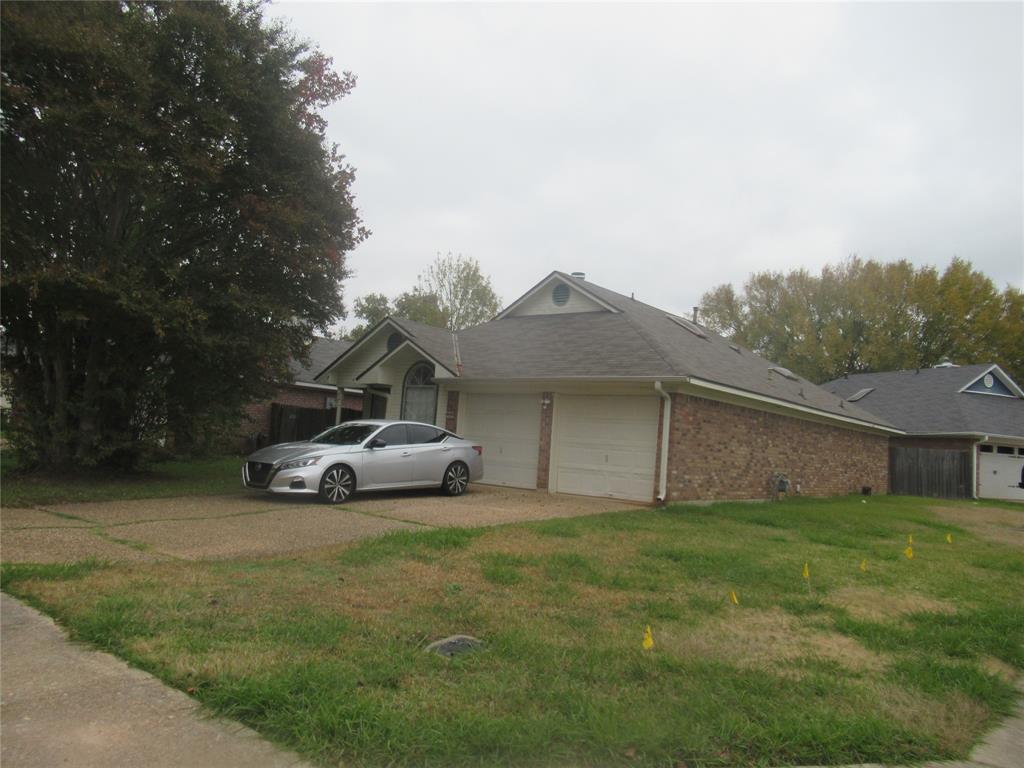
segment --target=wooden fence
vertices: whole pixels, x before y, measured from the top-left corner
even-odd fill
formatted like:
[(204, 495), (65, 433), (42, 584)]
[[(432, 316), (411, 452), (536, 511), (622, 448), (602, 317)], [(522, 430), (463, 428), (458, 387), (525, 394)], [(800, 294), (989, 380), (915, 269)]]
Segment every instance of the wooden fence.
[(971, 494), (971, 457), (969, 451), (910, 447), (890, 447), (890, 490), (891, 494), (951, 498), (969, 498)]
[(271, 407), (270, 430), (270, 444), (306, 440), (335, 424), (335, 409), (311, 409), (272, 403)]

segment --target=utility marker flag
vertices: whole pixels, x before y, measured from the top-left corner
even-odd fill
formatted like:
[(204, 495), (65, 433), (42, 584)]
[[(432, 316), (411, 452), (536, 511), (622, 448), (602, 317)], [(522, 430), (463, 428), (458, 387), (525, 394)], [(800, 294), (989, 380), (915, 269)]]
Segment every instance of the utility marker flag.
[(654, 643), (651, 630), (651, 628), (648, 624), (645, 629), (642, 644), (644, 650), (649, 650), (653, 647)]
[(945, 539), (948, 544), (952, 544), (953, 542), (952, 534), (951, 533), (947, 533)]
[(806, 561), (803, 568), (802, 576), (805, 580), (809, 580), (810, 576), (809, 565)]
[(863, 573), (867, 571), (867, 560), (863, 558), (860, 564), (860, 569)]
[(913, 539), (912, 534), (908, 534), (908, 547), (911, 547), (913, 544)]
[(734, 589), (733, 591), (730, 591), (729, 595), (730, 599), (733, 604), (738, 605), (739, 601), (736, 593)]
[(908, 546), (902, 553), (909, 559), (913, 559), (914, 555), (912, 546)]

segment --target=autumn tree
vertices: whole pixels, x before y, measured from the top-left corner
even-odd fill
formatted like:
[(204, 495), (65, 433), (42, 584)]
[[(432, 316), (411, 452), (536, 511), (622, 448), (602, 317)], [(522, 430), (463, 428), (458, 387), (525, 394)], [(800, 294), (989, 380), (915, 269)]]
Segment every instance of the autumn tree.
[(886, 264), (854, 257), (839, 265), (826, 267), (818, 276), (801, 269), (787, 273), (765, 272), (752, 274), (739, 293), (730, 285), (720, 285), (702, 296), (700, 311), (705, 324), (814, 381), (823, 382), (847, 373), (928, 367), (946, 359), (962, 364), (996, 361), (1018, 380), (1024, 379), (1024, 297), (1011, 286), (1000, 292), (991, 280), (962, 259), (954, 259), (942, 273), (931, 267), (916, 268), (906, 260)]
[(391, 303), (384, 294), (372, 293), (356, 300), (353, 314), (362, 321), (349, 332), (349, 338), (357, 338), (387, 315), (394, 315), (455, 331), (490, 320), (500, 310), (500, 300), (494, 291), (489, 278), (481, 273), (478, 260), (450, 253), (444, 256), (439, 255), (426, 271), (419, 276), (418, 283), (414, 288), (401, 294)]
[(265, 23), (259, 2), (235, 3), (4, 2), (0, 8), (2, 35), (2, 314), (6, 343), (4, 366), (10, 378), (16, 420), (13, 437), (24, 459), (57, 467), (99, 464), (133, 465), (147, 436), (174, 434), (181, 448), (237, 416), (243, 402), (268, 394), (309, 340), (343, 314), (341, 280), (346, 276), (345, 255), (365, 236), (351, 197), (353, 171), (325, 139), (321, 108), (350, 92), (355, 77), (335, 74), (327, 57), (280, 26)]

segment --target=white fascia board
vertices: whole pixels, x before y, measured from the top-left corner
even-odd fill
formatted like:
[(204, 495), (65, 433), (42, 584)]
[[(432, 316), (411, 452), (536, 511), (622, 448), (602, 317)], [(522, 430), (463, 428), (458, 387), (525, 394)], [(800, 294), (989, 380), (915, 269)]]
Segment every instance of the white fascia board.
[(442, 363), (434, 358), (413, 342), (407, 337), (403, 342), (377, 360), (355, 377), (356, 382), (372, 370), (385, 363), (398, 353), (407, 347), (407, 346), (415, 350), (427, 360), (444, 370), (456, 375)]
[(390, 324), (394, 328), (406, 336), (412, 335), (389, 316), (388, 316), (369, 329), (354, 343), (349, 348), (345, 350), (326, 367), (315, 376), (314, 380), (318, 381), (326, 374), (335, 368), (338, 363), (361, 346), (368, 340), (376, 335), (377, 331), (386, 324)]
[(804, 413), (826, 419), (845, 423), (868, 429), (875, 430), (897, 435), (902, 435), (906, 434), (903, 430), (874, 423), (851, 417), (833, 413), (808, 406), (804, 406), (776, 398), (760, 395), (747, 391), (692, 377), (688, 377), (687, 382), (696, 387), (724, 393), (748, 400), (769, 404), (788, 410)]
[[(1015, 393), (1017, 398), (1024, 398), (1024, 392), (1008, 374), (997, 364), (993, 364), (979, 375), (959, 389), (958, 392), (962, 393), (990, 373), (994, 373), (1002, 382), (1006, 386)], [(990, 393), (986, 392), (974, 393), (970, 394), (991, 394), (1008, 397), (999, 393)]]
[(553, 280), (558, 279), (566, 283), (573, 289), (578, 291), (607, 310), (614, 313), (620, 313), (620, 310), (601, 299), (581, 285), (579, 280), (563, 274), (555, 270), (493, 318), (493, 320), (501, 320), (530, 297), (534, 295)]
[(293, 386), (321, 391), (325, 391), (336, 392), (337, 388), (335, 385), (320, 384), (294, 381), (287, 386)]
[(1011, 442), (1024, 444), (1024, 436), (1018, 435), (1008, 435), (980, 432), (949, 432), (927, 433), (916, 433), (905, 433), (909, 437), (938, 438), (956, 438), (975, 439), (979, 442), (990, 442), (994, 441), (1005, 442)]

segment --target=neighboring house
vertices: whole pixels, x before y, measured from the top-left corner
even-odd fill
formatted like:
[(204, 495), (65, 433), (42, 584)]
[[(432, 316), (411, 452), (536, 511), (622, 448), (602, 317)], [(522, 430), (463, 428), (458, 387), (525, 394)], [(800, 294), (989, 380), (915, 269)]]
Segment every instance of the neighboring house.
[[(825, 384), (825, 388), (898, 426), (907, 436), (892, 438), (893, 492), (943, 496), (1024, 500), (1024, 476), (1024, 391), (996, 364), (957, 366), (948, 363), (926, 369), (850, 375)], [(897, 473), (896, 463), (903, 464)]]
[[(309, 362), (306, 366), (294, 359), (288, 364), (293, 381), (282, 386), (270, 400), (251, 404), (245, 410), (245, 418), (240, 428), (240, 437), (247, 448), (291, 438), (292, 434), (278, 435), (282, 424), (274, 424), (274, 417), (289, 416), (294, 420), (298, 416), (303, 416), (299, 410), (319, 413), (325, 424), (334, 423), (363, 415), (363, 398), (361, 390), (339, 390), (334, 386), (316, 382), (315, 375), (351, 346), (351, 342), (324, 338), (315, 338), (310, 348)], [(329, 410), (334, 410), (334, 416), (328, 419), (324, 414)], [(312, 424), (316, 421), (316, 416), (310, 413), (313, 418)]]
[(793, 492), (816, 495), (888, 491), (888, 435), (899, 432), (882, 418), (858, 408), (688, 320), (561, 272), (553, 272), (489, 322), (455, 333), (399, 318), (387, 318), (369, 330), (318, 374), (317, 381), (366, 391), (364, 415), (429, 421), (481, 442), (484, 447), (485, 483), (645, 501), (766, 498), (773, 496), (783, 475)]

